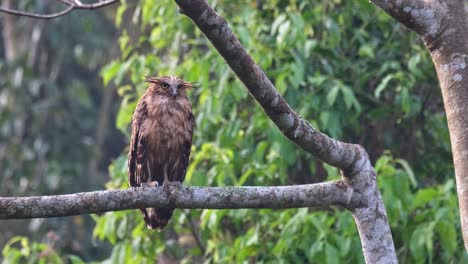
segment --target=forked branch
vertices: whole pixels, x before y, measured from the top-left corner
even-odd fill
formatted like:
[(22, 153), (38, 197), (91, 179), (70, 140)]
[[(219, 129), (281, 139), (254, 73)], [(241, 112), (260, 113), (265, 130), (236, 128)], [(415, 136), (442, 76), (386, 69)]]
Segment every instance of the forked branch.
[(331, 138), (312, 127), (309, 123), (298, 116), (279, 93), (263, 71), (246, 51), (225, 20), (220, 16), (203, 0), (175, 0), (181, 9), (207, 37), (239, 78), (245, 85), (251, 94), (262, 107), (266, 113), (286, 137), (295, 143), (300, 147), (323, 161), (341, 169), (344, 177), (343, 181), (356, 192), (360, 193), (366, 203), (365, 207), (350, 208), (356, 223), (361, 239), (364, 256), (367, 263), (397, 263), (393, 241), (384, 206), (376, 182), (376, 176), (367, 154), (362, 146), (344, 143)]

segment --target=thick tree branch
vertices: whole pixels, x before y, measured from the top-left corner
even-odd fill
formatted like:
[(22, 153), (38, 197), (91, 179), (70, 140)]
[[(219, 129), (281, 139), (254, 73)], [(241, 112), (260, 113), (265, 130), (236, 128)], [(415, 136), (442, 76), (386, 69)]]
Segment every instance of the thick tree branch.
[(325, 162), (341, 169), (349, 175), (353, 175), (358, 171), (362, 170), (366, 159), (368, 159), (367, 154), (363, 148), (358, 145), (344, 143), (331, 138), (312, 127), (307, 121), (302, 119), (289, 105), (286, 101), (277, 91), (262, 69), (257, 65), (246, 51), (223, 18), (216, 13), (205, 1), (201, 0), (190, 1), (184, 0), (175, 0), (183, 13), (190, 17), (197, 26), (207, 37), (230, 66), (235, 73), (248, 89), (251, 94), (259, 103), (270, 118), (282, 132), (286, 137), (308, 152)]
[(55, 13), (49, 14), (41, 14), (23, 11), (0, 7), (0, 12), (2, 12), (13, 15), (22, 16), (41, 19), (50, 19), (59, 17), (67, 14), (74, 10), (79, 9), (95, 9), (113, 4), (118, 2), (121, 0), (109, 0), (99, 1), (95, 3), (89, 4), (84, 4), (80, 1), (76, 0), (58, 0), (68, 6), (64, 10)]
[(367, 263), (397, 263), (393, 241), (384, 206), (376, 182), (376, 175), (366, 152), (361, 146), (344, 143), (331, 138), (315, 129), (306, 121), (299, 117), (278, 92), (266, 75), (247, 53), (224, 19), (220, 16), (203, 0), (175, 0), (184, 14), (191, 18), (194, 23), (206, 36), (212, 43), (231, 68), (245, 85), (251, 94), (263, 108), (266, 113), (286, 137), (305, 150), (322, 160), (341, 169), (344, 173), (344, 182), (355, 191), (363, 195), (366, 206), (350, 209), (353, 214), (361, 238), (364, 256)]
[(175, 184), (170, 184), (167, 188), (161, 187), (135, 188), (119, 190), (112, 190), (80, 193), (65, 195), (26, 197), (0, 197), (0, 219), (19, 219), (55, 217), (76, 215), (152, 207), (166, 207), (196, 209), (228, 209), (251, 208), (266, 208), (277, 209), (284, 208), (317, 207), (336, 205), (352, 208), (360, 207), (365, 205), (359, 193), (355, 192), (352, 188), (340, 181), (315, 184), (277, 187), (185, 187)]
[(409, 28), (417, 32), (422, 36), (426, 36), (436, 37), (442, 29), (442, 22), (445, 12), (447, 12), (447, 8), (446, 1), (410, 0), (373, 0), (371, 1), (397, 20)]

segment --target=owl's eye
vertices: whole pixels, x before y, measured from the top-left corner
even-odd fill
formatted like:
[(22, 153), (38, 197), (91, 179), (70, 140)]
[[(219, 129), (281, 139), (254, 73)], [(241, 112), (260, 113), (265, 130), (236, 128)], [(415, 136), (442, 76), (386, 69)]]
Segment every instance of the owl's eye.
[(164, 82), (162, 84), (161, 82), (161, 87), (165, 89), (169, 88), (169, 84)]
[(180, 83), (177, 87), (178, 89), (182, 89), (183, 87), (182, 83), (181, 85)]

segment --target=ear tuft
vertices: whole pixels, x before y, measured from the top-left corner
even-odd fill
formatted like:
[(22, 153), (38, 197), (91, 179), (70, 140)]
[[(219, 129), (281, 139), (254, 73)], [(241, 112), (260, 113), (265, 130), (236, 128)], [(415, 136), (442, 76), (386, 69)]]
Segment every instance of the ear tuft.
[(184, 85), (186, 89), (199, 88), (199, 83), (197, 82), (185, 82), (184, 80)]
[(200, 87), (200, 83), (198, 82), (191, 82), (190, 84), (190, 88), (192, 88), (196, 89)]
[(160, 81), (158, 77), (152, 76), (145, 76), (145, 80), (146, 82), (155, 83), (159, 83), (159, 81)]

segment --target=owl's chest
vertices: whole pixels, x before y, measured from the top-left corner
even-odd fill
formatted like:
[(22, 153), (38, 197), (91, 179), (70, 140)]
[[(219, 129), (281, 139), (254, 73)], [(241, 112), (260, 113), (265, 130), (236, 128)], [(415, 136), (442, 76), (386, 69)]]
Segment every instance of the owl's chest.
[(158, 111), (148, 116), (148, 117), (142, 125), (142, 131), (146, 136), (151, 149), (155, 150), (168, 149), (166, 150), (177, 149), (183, 146), (184, 142), (191, 139), (190, 129), (187, 125), (190, 112), (182, 111), (180, 108), (163, 105), (159, 107)]

